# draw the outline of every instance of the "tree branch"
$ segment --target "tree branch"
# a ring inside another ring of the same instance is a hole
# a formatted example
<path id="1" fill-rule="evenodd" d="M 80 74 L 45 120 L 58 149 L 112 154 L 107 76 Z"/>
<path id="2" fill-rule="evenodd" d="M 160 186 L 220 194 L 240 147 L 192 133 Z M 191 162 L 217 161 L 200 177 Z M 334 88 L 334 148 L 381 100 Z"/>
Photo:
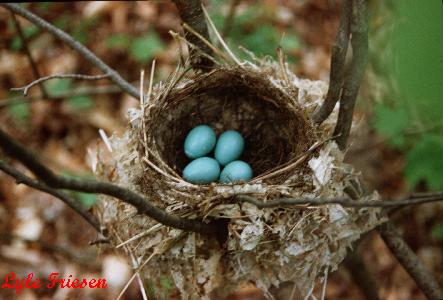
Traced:
<path id="1" fill-rule="evenodd" d="M 200 0 L 173 0 L 173 1 L 177 7 L 178 11 L 183 22 L 187 24 L 192 28 L 200 35 L 209 41 L 209 35 L 207 26 L 203 12 L 202 5 Z M 194 49 L 190 48 L 190 61 L 194 69 L 206 71 L 213 67 L 213 62 L 200 54 Z M 211 56 L 212 52 L 211 48 L 207 45 L 199 38 L 184 28 L 186 39 L 191 43 L 208 55 Z"/>
<path id="2" fill-rule="evenodd" d="M 367 61 L 368 51 L 368 31 L 367 8 L 367 0 L 352 0 L 352 5 L 351 33 L 352 35 L 351 42 L 353 53 L 350 69 L 345 79 L 341 98 L 338 118 L 334 133 L 334 135 L 339 135 L 336 139 L 338 145 L 341 150 L 345 150 L 349 136 L 352 123 L 353 113 L 360 84 L 362 80 Z"/>
<path id="3" fill-rule="evenodd" d="M 42 181 L 48 186 L 55 189 L 64 189 L 90 193 L 102 194 L 114 197 L 123 201 L 133 206 L 137 209 L 138 213 L 143 214 L 167 226 L 189 231 L 210 235 L 216 235 L 221 238 L 221 232 L 225 229 L 220 227 L 220 222 L 214 221 L 213 223 L 207 224 L 199 220 L 188 219 L 179 217 L 174 215 L 170 215 L 163 210 L 149 203 L 147 199 L 139 194 L 111 183 L 95 181 L 96 180 L 84 180 L 59 176 L 54 173 L 40 162 L 32 153 L 16 142 L 4 132 L 0 128 L 0 146 L 7 155 L 16 159 L 22 163 Z"/>
<path id="4" fill-rule="evenodd" d="M 14 13 L 11 12 L 12 18 L 16 28 L 16 30 L 23 44 L 23 47 L 27 56 L 32 69 L 34 74 L 35 78 L 40 78 L 41 76 L 37 66 L 32 56 L 28 46 L 27 40 L 23 33 L 21 26 L 16 17 Z M 43 96 L 47 99 L 48 95 L 43 85 L 39 85 L 40 89 Z"/>
<path id="5" fill-rule="evenodd" d="M 87 221 L 99 234 L 101 230 L 99 222 L 94 215 L 93 215 L 87 210 L 77 201 L 73 199 L 66 194 L 60 191 L 51 188 L 27 176 L 11 166 L 0 160 L 0 170 L 1 170 L 16 180 L 17 184 L 23 184 L 51 195 L 59 199 L 65 203 L 75 211 Z"/>
<path id="6" fill-rule="evenodd" d="M 75 96 L 86 95 L 113 94 L 121 93 L 122 92 L 121 88 L 116 85 L 105 85 L 96 87 L 90 86 L 85 86 L 72 89 L 68 91 L 51 94 L 46 98 L 42 95 L 33 95 L 25 97 L 21 96 L 13 97 L 0 100 L 0 109 L 1 109 L 7 106 L 14 105 L 36 101 L 41 100 L 60 100 L 71 97 Z"/>
<path id="7" fill-rule="evenodd" d="M 443 299 L 443 292 L 434 277 L 424 266 L 403 239 L 399 233 L 391 222 L 387 222 L 379 227 L 378 231 L 388 247 L 400 263 L 414 280 L 419 288 L 421 289 L 428 299 L 434 300 Z"/>
<path id="8" fill-rule="evenodd" d="M 33 81 L 29 84 L 23 87 L 15 88 L 11 88 L 12 91 L 23 91 L 24 96 L 26 96 L 28 92 L 29 89 L 38 84 L 51 79 L 60 78 L 70 78 L 86 80 L 98 80 L 109 77 L 110 75 L 111 74 L 95 75 L 94 75 L 72 74 L 53 74 L 55 75 L 51 75 L 39 78 L 38 79 Z"/>
<path id="9" fill-rule="evenodd" d="M 78 52 L 86 59 L 101 70 L 106 74 L 109 74 L 110 79 L 116 83 L 121 89 L 137 99 L 140 99 L 138 90 L 132 85 L 120 76 L 115 70 L 110 67 L 88 49 L 77 41 L 71 36 L 65 32 L 57 28 L 51 24 L 17 4 L 7 3 L 0 3 L 0 5 L 16 14 L 25 18 L 39 27 L 51 33 L 64 42 L 74 50 Z"/>
<path id="10" fill-rule="evenodd" d="M 259 208 L 270 208 L 282 206 L 304 205 L 315 206 L 334 204 L 339 204 L 345 207 L 355 207 L 359 208 L 368 207 L 384 207 L 382 208 L 422 204 L 441 201 L 443 200 L 443 192 L 437 192 L 432 195 L 429 194 L 422 197 L 413 197 L 397 200 L 382 200 L 378 201 L 368 200 L 355 200 L 347 198 L 331 198 L 327 199 L 315 198 L 303 198 L 299 199 L 285 198 L 281 198 L 264 202 L 260 201 L 253 197 L 246 195 L 236 195 L 235 200 L 252 204 Z"/>
<path id="11" fill-rule="evenodd" d="M 350 34 L 350 23 L 352 12 L 352 0 L 343 0 L 340 23 L 334 44 L 333 43 L 330 70 L 329 86 L 326 98 L 322 105 L 315 113 L 312 120 L 317 124 L 321 124 L 331 113 L 340 97 L 340 93 L 342 89 L 345 65 L 345 60 L 349 42 Z"/>

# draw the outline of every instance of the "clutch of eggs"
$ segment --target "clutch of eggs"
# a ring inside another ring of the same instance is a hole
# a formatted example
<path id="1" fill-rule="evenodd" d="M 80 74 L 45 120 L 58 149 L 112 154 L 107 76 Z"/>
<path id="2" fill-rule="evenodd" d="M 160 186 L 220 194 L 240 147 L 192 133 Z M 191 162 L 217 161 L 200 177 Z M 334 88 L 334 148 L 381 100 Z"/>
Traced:
<path id="1" fill-rule="evenodd" d="M 249 181 L 252 177 L 252 168 L 245 162 L 238 160 L 243 152 L 245 143 L 244 139 L 240 133 L 234 130 L 229 130 L 222 133 L 217 140 L 215 133 L 208 125 L 199 125 L 192 129 L 186 137 L 184 144 L 185 155 L 192 160 L 183 170 L 183 176 L 186 181 L 197 184 L 208 184 L 218 180 L 223 183 L 231 183 L 241 181 Z M 208 156 L 214 150 L 215 159 Z M 220 173 L 220 165 L 225 166 Z"/>

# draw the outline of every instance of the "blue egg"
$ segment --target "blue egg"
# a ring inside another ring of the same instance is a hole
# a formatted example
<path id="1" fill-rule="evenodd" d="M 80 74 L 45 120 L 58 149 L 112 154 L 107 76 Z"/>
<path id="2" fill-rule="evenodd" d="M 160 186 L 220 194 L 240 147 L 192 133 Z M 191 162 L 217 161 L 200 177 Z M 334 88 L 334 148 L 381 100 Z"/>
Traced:
<path id="1" fill-rule="evenodd" d="M 215 159 L 208 157 L 202 157 L 194 160 L 187 165 L 183 171 L 183 176 L 185 180 L 191 183 L 200 184 L 207 184 L 215 181 L 219 178 L 220 172 L 220 168 L 219 164 Z"/>
<path id="2" fill-rule="evenodd" d="M 188 134 L 185 140 L 184 145 L 184 150 L 186 156 L 192 159 L 198 158 L 204 156 L 212 151 L 216 143 L 216 137 L 215 133 L 209 126 L 205 125 L 199 125 L 191 130 Z"/>
<path id="3" fill-rule="evenodd" d="M 225 183 L 231 183 L 239 181 L 247 181 L 251 179 L 253 175 L 253 173 L 252 169 L 248 163 L 238 160 L 232 162 L 225 166 L 220 175 L 220 182 Z"/>
<path id="4" fill-rule="evenodd" d="M 244 149 L 244 143 L 245 145 L 244 139 L 240 133 L 234 130 L 228 130 L 221 134 L 217 142 L 215 149 L 215 157 L 220 164 L 224 166 L 233 161 L 237 160 L 241 155 Z"/>

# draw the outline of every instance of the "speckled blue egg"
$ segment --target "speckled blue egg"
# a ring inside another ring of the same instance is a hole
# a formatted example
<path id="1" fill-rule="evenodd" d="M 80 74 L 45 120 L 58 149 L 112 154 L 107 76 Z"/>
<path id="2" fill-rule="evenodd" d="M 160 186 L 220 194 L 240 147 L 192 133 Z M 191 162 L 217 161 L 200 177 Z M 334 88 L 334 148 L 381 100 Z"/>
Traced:
<path id="1" fill-rule="evenodd" d="M 215 150 L 215 159 L 223 166 L 228 164 L 238 159 L 241 155 L 244 149 L 244 143 L 245 145 L 244 139 L 240 133 L 234 130 L 229 130 L 222 133 L 219 138 L 216 145 Z"/>
<path id="2" fill-rule="evenodd" d="M 205 125 L 199 125 L 194 128 L 190 131 L 186 137 L 184 144 L 184 149 L 186 157 L 193 159 L 198 158 L 204 156 L 212 151 L 216 143 L 216 137 L 215 133 L 209 126 Z"/>
<path id="3" fill-rule="evenodd" d="M 194 160 L 187 165 L 183 171 L 183 176 L 185 180 L 191 183 L 198 184 L 207 184 L 218 180 L 220 173 L 220 168 L 219 164 L 215 159 L 208 157 L 202 157 Z"/>
<path id="4" fill-rule="evenodd" d="M 251 179 L 253 175 L 253 171 L 249 164 L 243 161 L 238 160 L 232 162 L 225 166 L 220 175 L 220 182 L 225 183 L 232 183 L 240 181 L 247 181 Z"/>

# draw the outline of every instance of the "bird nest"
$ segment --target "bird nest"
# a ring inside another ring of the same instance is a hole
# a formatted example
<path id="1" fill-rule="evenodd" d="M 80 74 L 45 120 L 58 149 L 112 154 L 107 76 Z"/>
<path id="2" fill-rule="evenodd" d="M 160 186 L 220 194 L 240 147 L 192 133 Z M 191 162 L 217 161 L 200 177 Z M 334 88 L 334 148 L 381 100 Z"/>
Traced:
<path id="1" fill-rule="evenodd" d="M 155 86 L 140 108 L 130 109 L 130 126 L 122 137 L 113 136 L 110 140 L 112 152 L 107 160 L 99 156 L 99 164 L 96 170 L 102 177 L 144 195 L 148 201 L 171 214 L 192 219 L 200 219 L 206 222 L 223 219 L 227 227 L 225 242 L 221 243 L 212 237 L 167 227 L 144 215 L 139 215 L 134 207 L 109 197 L 102 197 L 97 208 L 102 224 L 107 228 L 114 246 L 124 249 L 130 257 L 135 268 L 142 266 L 139 273 L 148 282 L 165 290 L 165 281 L 178 289 L 182 298 L 198 299 L 230 292 L 243 283 L 253 282 L 271 299 L 270 288 L 291 280 L 301 295 L 306 296 L 311 294 L 316 283 L 323 280 L 329 271 L 333 271 L 345 256 L 347 250 L 360 235 L 381 223 L 378 208 L 345 208 L 336 204 L 321 206 L 282 206 L 262 208 L 241 199 L 240 194 L 264 203 L 279 198 L 318 198 L 345 197 L 351 181 L 358 181 L 358 176 L 352 167 L 343 162 L 343 154 L 330 138 L 333 130 L 333 123 L 328 120 L 316 127 L 308 118 L 323 100 L 328 87 L 324 82 L 299 79 L 286 68 L 271 61 L 265 61 L 258 64 L 248 62 L 236 67 L 219 67 L 208 73 L 187 77 L 184 71 L 172 74 L 168 80 Z M 242 159 L 250 164 L 254 171 L 254 178 L 247 183 L 195 185 L 184 181 L 181 172 L 188 161 L 183 150 L 183 143 L 187 133 L 198 124 L 208 124 L 217 134 L 230 129 L 238 130 L 245 138 L 245 152 Z M 364 198 L 378 200 L 378 195 L 374 192 Z"/>

